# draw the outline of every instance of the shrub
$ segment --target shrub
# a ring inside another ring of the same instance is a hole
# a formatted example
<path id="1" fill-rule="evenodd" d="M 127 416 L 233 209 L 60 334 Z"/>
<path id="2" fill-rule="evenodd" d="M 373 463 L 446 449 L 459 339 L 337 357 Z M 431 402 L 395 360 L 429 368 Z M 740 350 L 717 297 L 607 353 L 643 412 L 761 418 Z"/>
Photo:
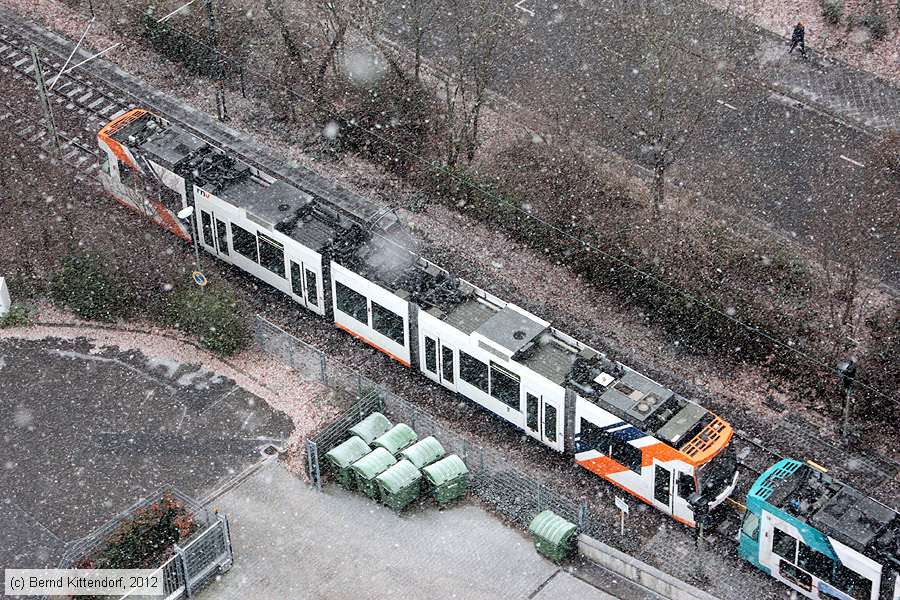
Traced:
<path id="1" fill-rule="evenodd" d="M 175 498 L 169 493 L 165 493 L 161 498 L 147 507 L 139 510 L 131 517 L 123 522 L 107 539 L 105 545 L 92 555 L 84 558 L 77 564 L 75 568 L 112 569 L 156 568 L 171 554 L 173 545 L 186 539 L 197 530 L 197 525 L 191 513 Z"/>
<path id="2" fill-rule="evenodd" d="M 874 12 L 864 15 L 862 22 L 870 31 L 871 38 L 877 41 L 880 41 L 886 38 L 888 32 L 887 21 L 882 15 Z"/>
<path id="3" fill-rule="evenodd" d="M 166 308 L 168 320 L 181 330 L 198 336 L 201 345 L 208 349 L 223 355 L 232 355 L 245 348 L 249 340 L 249 333 L 246 323 L 245 312 L 230 293 L 207 287 L 202 288 L 194 287 L 183 289 L 175 293 L 171 302 Z"/>
<path id="4" fill-rule="evenodd" d="M 86 320 L 113 321 L 127 313 L 132 301 L 131 294 L 115 281 L 113 277 L 106 269 L 98 257 L 86 255 L 74 255 L 63 259 L 62 270 L 53 277 L 50 293 L 52 298 L 72 311 L 79 317 Z"/>
<path id="5" fill-rule="evenodd" d="M 822 12 L 827 22 L 833 25 L 838 24 L 843 14 L 843 0 L 822 0 Z"/>
<path id="6" fill-rule="evenodd" d="M 27 307 L 20 305 L 12 305 L 8 313 L 0 318 L 0 329 L 5 328 L 18 327 L 27 325 L 29 311 Z"/>
<path id="7" fill-rule="evenodd" d="M 402 77 L 392 71 L 370 87 L 358 87 L 345 83 L 336 90 L 332 109 L 325 115 L 329 124 L 325 126 L 326 136 L 333 139 L 332 146 L 339 151 L 346 150 L 358 154 L 400 176 L 407 176 L 416 161 L 415 156 L 428 154 L 429 143 L 439 135 L 440 111 L 435 98 L 421 83 L 413 79 Z"/>

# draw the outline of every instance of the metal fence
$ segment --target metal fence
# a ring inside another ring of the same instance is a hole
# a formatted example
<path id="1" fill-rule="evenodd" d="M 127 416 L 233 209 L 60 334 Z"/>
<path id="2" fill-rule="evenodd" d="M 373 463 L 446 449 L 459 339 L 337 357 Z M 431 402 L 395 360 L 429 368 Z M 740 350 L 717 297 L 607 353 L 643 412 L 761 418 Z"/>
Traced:
<path id="1" fill-rule="evenodd" d="M 217 574 L 227 571 L 232 565 L 233 555 L 227 518 L 222 515 L 211 513 L 191 498 L 174 488 L 163 488 L 136 503 L 85 537 L 68 546 L 60 562 L 60 568 L 75 568 L 83 560 L 89 557 L 107 543 L 108 539 L 123 523 L 167 494 L 172 496 L 192 514 L 195 522 L 199 525 L 198 531 L 184 542 L 173 546 L 173 555 L 153 572 L 161 576 L 164 582 L 165 600 L 176 600 L 192 597 Z M 129 593 L 119 598 L 133 600 L 144 597 Z"/>
<path id="2" fill-rule="evenodd" d="M 378 385 L 360 374 L 358 369 L 352 369 L 337 361 L 329 358 L 321 351 L 297 338 L 261 316 L 257 315 L 255 320 L 254 337 L 255 342 L 260 349 L 277 357 L 296 371 L 305 379 L 321 383 L 342 391 L 354 398 L 361 398 L 372 391 L 380 389 Z"/>
<path id="3" fill-rule="evenodd" d="M 459 455 L 470 469 L 471 492 L 491 509 L 525 529 L 537 513 L 549 509 L 577 525 L 579 531 L 602 541 L 609 541 L 627 551 L 629 542 L 615 535 L 615 524 L 592 511 L 587 500 L 561 491 L 538 475 L 529 473 L 511 463 L 509 458 L 503 454 L 475 443 L 445 426 L 428 411 L 398 396 L 382 385 L 375 383 L 333 359 L 327 359 L 322 352 L 289 334 L 257 315 L 256 339 L 261 349 L 278 357 L 288 365 L 299 365 L 298 373 L 311 379 L 356 392 L 356 399 L 350 408 L 314 436 L 305 441 L 306 469 L 312 483 L 321 489 L 322 475 L 321 463 L 326 452 L 348 438 L 348 429 L 373 412 L 382 411 L 395 422 L 404 422 L 416 431 L 420 439 L 429 435 L 437 437 L 447 451 Z"/>

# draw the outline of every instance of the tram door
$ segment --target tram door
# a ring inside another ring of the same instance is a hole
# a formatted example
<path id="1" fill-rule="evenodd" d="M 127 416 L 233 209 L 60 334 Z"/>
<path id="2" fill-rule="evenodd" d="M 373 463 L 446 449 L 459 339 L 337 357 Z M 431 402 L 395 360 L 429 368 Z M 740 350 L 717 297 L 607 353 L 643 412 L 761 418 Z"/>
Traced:
<path id="1" fill-rule="evenodd" d="M 653 502 L 656 507 L 660 508 L 668 513 L 672 513 L 672 500 L 673 474 L 671 470 L 657 463 L 654 463 L 654 475 Z"/>
<path id="2" fill-rule="evenodd" d="M 319 311 L 321 306 L 320 302 L 318 281 L 316 272 L 308 267 L 306 263 L 289 258 L 290 268 L 290 274 L 292 294 L 296 301 L 307 307 Z"/>
<path id="3" fill-rule="evenodd" d="M 202 246 L 211 253 L 229 262 L 228 234 L 227 223 L 217 218 L 214 212 L 210 210 L 200 209 L 200 238 Z"/>
<path id="4" fill-rule="evenodd" d="M 442 343 L 440 345 L 440 379 L 443 384 L 455 390 L 455 378 L 454 374 L 455 370 L 455 354 L 453 348 Z"/>
<path id="5" fill-rule="evenodd" d="M 546 399 L 545 396 L 525 389 L 525 429 L 527 434 L 557 450 L 562 450 L 562 437 L 559 431 L 561 424 L 561 411 L 556 402 Z"/>

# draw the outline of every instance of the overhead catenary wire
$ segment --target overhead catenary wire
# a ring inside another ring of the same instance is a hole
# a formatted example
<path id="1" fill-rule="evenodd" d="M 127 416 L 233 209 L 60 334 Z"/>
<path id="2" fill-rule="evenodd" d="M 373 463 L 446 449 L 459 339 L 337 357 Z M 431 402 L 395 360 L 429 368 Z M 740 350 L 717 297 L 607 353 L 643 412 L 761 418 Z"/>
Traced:
<path id="1" fill-rule="evenodd" d="M 719 309 L 707 301 L 640 268 L 619 257 L 605 251 L 594 244 L 539 217 L 506 198 L 497 195 L 472 180 L 460 176 L 446 166 L 434 162 L 356 122 L 348 121 L 346 125 L 394 148 L 401 153 L 430 168 L 438 170 L 463 187 L 469 188 L 494 201 L 508 206 L 532 220 L 589 250 L 699 305 L 754 335 L 758 336 L 812 364 L 831 372 L 835 368 L 819 357 L 813 356 L 778 338 L 761 328 L 737 318 Z M 208 45 L 191 34 L 165 23 L 171 30 L 187 37 L 197 44 L 218 55 L 219 59 L 241 68 L 241 63 L 230 55 Z M 256 76 L 298 100 L 306 102 L 312 101 L 296 90 L 257 72 Z M 847 378 L 852 383 L 900 406 L 900 401 L 857 378 Z M 67 73 L 90 60 L 117 47 L 126 46 L 126 42 L 120 42 L 68 69 Z M 375 233 L 393 244 L 397 244 L 396 240 L 390 239 Z M 628 259 L 633 256 L 623 252 Z M 83 13 L 78 13 L 87 18 L 91 18 Z M 754 78 L 747 79 L 756 82 Z"/>

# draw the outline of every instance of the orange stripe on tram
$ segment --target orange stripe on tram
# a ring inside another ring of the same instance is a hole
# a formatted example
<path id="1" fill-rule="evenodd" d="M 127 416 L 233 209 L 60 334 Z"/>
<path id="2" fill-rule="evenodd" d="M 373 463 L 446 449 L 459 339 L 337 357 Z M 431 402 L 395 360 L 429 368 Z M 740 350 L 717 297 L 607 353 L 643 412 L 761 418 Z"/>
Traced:
<path id="1" fill-rule="evenodd" d="M 411 368 L 411 363 L 403 359 L 378 345 L 356 332 L 347 327 L 335 322 L 335 326 L 380 351 L 406 367 Z"/>
<path id="2" fill-rule="evenodd" d="M 134 169 L 139 170 L 137 166 L 130 158 L 122 145 L 110 136 L 125 125 L 143 116 L 148 111 L 141 109 L 133 109 L 107 124 L 98 133 L 98 138 L 105 142 L 120 161 Z"/>

